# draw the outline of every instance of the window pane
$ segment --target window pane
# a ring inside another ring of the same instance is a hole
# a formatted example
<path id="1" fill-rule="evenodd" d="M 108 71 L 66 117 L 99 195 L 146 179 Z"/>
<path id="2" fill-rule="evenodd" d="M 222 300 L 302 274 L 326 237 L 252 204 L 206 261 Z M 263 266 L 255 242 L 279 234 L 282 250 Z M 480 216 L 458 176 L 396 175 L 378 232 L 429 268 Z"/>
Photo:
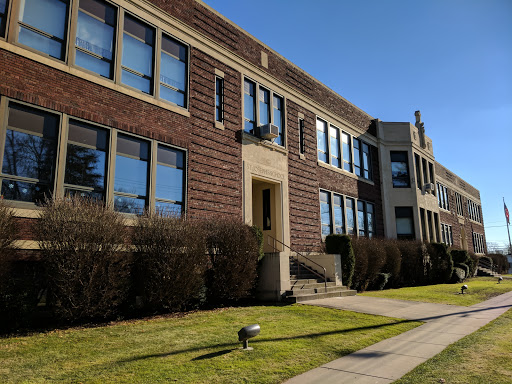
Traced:
<path id="1" fill-rule="evenodd" d="M 343 198 L 339 195 L 334 195 L 334 204 L 333 208 L 334 212 L 334 227 L 335 225 L 334 233 L 339 234 L 343 234 L 344 232 L 344 225 L 343 204 Z"/>
<path id="2" fill-rule="evenodd" d="M 7 129 L 6 134 L 5 147 L 3 160 L 2 171 L 4 174 L 23 177 L 31 178 L 49 182 L 53 179 L 54 170 L 56 161 L 56 140 L 48 140 L 43 137 Z"/>
<path id="3" fill-rule="evenodd" d="M 279 136 L 273 141 L 279 145 L 284 146 L 283 127 L 283 99 L 280 97 L 273 95 L 273 124 L 279 127 Z"/>
<path id="4" fill-rule="evenodd" d="M 358 212 L 358 222 L 359 234 L 360 236 L 364 236 L 366 235 L 365 226 L 365 221 L 364 206 L 364 202 L 360 201 L 357 202 Z"/>
<path id="5" fill-rule="evenodd" d="M 354 200 L 347 197 L 346 202 L 347 223 L 347 233 L 350 234 L 354 234 L 355 221 L 354 212 Z"/>
<path id="6" fill-rule="evenodd" d="M 114 196 L 114 209 L 119 212 L 135 214 L 143 214 L 145 206 L 145 199 L 134 198 L 122 196 Z"/>
<path id="7" fill-rule="evenodd" d="M 64 55 L 63 43 L 66 33 L 68 6 L 67 1 L 53 0 L 26 0 L 20 4 L 20 10 L 19 21 L 56 38 L 57 40 L 52 39 L 46 35 L 28 29 L 22 25 L 20 25 L 18 41 L 21 43 L 43 52 L 55 58 L 62 59 Z"/>
<path id="8" fill-rule="evenodd" d="M 110 62 L 101 60 L 88 54 L 81 51 L 77 50 L 75 60 L 76 65 L 96 73 L 104 77 L 108 78 L 112 78 L 111 64 Z"/>
<path id="9" fill-rule="evenodd" d="M 158 212 L 166 216 L 180 217 L 182 213 L 182 206 L 179 204 L 170 203 L 166 202 L 157 201 L 156 200 L 155 205 L 156 212 Z"/>
<path id="10" fill-rule="evenodd" d="M 353 139 L 353 148 L 354 154 L 353 152 L 354 160 L 355 174 L 359 176 L 363 176 L 363 173 L 361 169 L 361 165 L 360 156 L 361 158 L 360 149 L 360 141 L 357 139 Z"/>
<path id="11" fill-rule="evenodd" d="M 364 177 L 371 180 L 372 179 L 371 172 L 370 153 L 370 149 L 368 145 L 364 143 L 362 144 L 363 148 L 363 159 Z"/>
<path id="12" fill-rule="evenodd" d="M 150 94 L 151 92 L 151 81 L 148 79 L 139 76 L 127 71 L 123 70 L 122 73 L 122 82 L 127 85 L 140 90 L 145 93 Z"/>
<path id="13" fill-rule="evenodd" d="M 342 133 L 343 149 L 344 170 L 351 172 L 352 172 L 351 157 L 352 159 L 351 150 L 350 138 L 348 134 Z"/>
<path id="14" fill-rule="evenodd" d="M 262 125 L 268 124 L 270 121 L 270 92 L 267 90 L 259 88 L 259 109 L 260 113 L 259 120 L 259 124 Z"/>
<path id="15" fill-rule="evenodd" d="M 331 126 L 330 128 L 331 150 L 331 163 L 333 166 L 340 167 L 340 152 L 339 131 L 338 129 Z"/>
<path id="16" fill-rule="evenodd" d="M 161 98 L 176 104 L 177 105 L 183 107 L 185 107 L 185 94 L 169 88 L 165 86 L 161 85 L 160 88 L 160 98 Z"/>
<path id="17" fill-rule="evenodd" d="M 113 47 L 114 27 L 113 25 L 109 25 L 80 11 L 78 14 L 78 18 L 76 42 L 77 46 L 104 58 L 110 60 L 113 58 Z"/>
<path id="18" fill-rule="evenodd" d="M 331 233 L 331 226 L 330 203 L 330 193 L 324 191 L 320 191 L 320 209 L 321 217 L 322 235 L 326 236 Z"/>
<path id="19" fill-rule="evenodd" d="M 186 72 L 186 63 L 179 60 L 169 55 L 162 51 L 161 58 L 160 81 L 163 83 L 178 89 L 185 92 Z"/>
<path id="20" fill-rule="evenodd" d="M 105 170 L 106 152 L 88 148 L 71 144 L 68 144 L 67 151 L 66 160 L 65 183 L 70 184 L 94 188 L 100 190 L 104 190 L 105 186 Z"/>
<path id="21" fill-rule="evenodd" d="M 224 79 L 217 77 L 216 80 L 216 121 L 221 122 L 225 121 L 224 120 L 223 112 L 224 106 L 223 107 L 224 100 Z"/>
<path id="22" fill-rule="evenodd" d="M 115 184 L 113 189 L 117 192 L 122 192 L 142 196 L 146 196 L 147 180 L 147 162 L 118 155 L 116 157 Z"/>
<path id="23" fill-rule="evenodd" d="M 5 36 L 6 22 L 7 4 L 7 0 L 0 0 L 0 37 L 4 37 Z"/>
<path id="24" fill-rule="evenodd" d="M 119 134 L 117 141 L 117 152 L 126 155 L 131 156 L 145 160 L 149 160 L 149 146 L 147 142 L 132 137 Z"/>
<path id="25" fill-rule="evenodd" d="M 183 170 L 178 169 L 158 164 L 157 167 L 156 194 L 156 198 L 160 199 L 173 200 L 179 202 L 183 202 Z"/>
<path id="26" fill-rule="evenodd" d="M 52 195 L 51 190 L 48 184 L 36 183 L 22 182 L 11 180 L 3 179 L 0 194 L 6 200 L 12 200 L 30 202 L 40 203 L 44 202 L 45 198 L 51 198 Z"/>
<path id="27" fill-rule="evenodd" d="M 410 187 L 410 182 L 408 170 L 408 165 L 407 152 L 395 152 L 391 151 L 391 161 L 392 179 L 393 187 Z"/>
<path id="28" fill-rule="evenodd" d="M 328 162 L 327 155 L 328 152 L 327 147 L 327 123 L 319 119 L 317 119 L 317 141 L 318 159 L 324 162 Z"/>
<path id="29" fill-rule="evenodd" d="M 244 86 L 244 113 L 245 123 L 244 130 L 251 133 L 254 133 L 255 123 L 255 84 L 245 79 Z"/>

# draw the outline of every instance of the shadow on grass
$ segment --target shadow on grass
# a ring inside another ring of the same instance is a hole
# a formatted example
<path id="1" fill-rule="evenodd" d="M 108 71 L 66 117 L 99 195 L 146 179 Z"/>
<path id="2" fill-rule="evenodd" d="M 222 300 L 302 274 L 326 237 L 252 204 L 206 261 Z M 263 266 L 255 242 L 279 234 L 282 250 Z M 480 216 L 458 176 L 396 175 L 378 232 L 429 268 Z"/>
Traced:
<path id="1" fill-rule="evenodd" d="M 229 350 L 224 350 L 206 354 L 204 355 L 202 355 L 192 359 L 192 361 L 196 361 L 209 359 L 227 354 L 235 350 L 236 349 L 227 349 Z"/>

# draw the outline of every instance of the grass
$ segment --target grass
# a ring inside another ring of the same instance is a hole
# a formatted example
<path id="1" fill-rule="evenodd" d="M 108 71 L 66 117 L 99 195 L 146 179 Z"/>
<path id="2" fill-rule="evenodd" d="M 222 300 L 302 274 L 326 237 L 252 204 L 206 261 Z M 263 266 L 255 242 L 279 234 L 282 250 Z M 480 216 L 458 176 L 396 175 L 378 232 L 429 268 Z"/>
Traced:
<path id="1" fill-rule="evenodd" d="M 191 313 L 180 317 L 164 317 L 120 323 L 94 328 L 61 330 L 27 336 L 0 339 L 0 383 L 59 383 L 153 383 L 164 382 L 199 383 L 277 383 L 335 359 L 411 329 L 421 323 L 310 306 L 293 305 L 289 306 L 263 306 L 226 309 Z M 237 335 L 239 328 L 253 323 L 261 324 L 261 334 L 249 342 L 254 351 L 241 351 Z"/>
<path id="2" fill-rule="evenodd" d="M 508 310 L 506 313 L 477 331 L 467 336 L 448 347 L 442 352 L 416 368 L 393 384 L 422 384 L 439 383 L 442 379 L 451 384 L 508 384 L 512 383 L 512 310 Z"/>
<path id="3" fill-rule="evenodd" d="M 477 277 L 468 279 L 462 284 L 445 284 L 384 290 L 380 291 L 369 291 L 357 295 L 416 301 L 434 303 L 450 304 L 464 306 L 470 306 L 507 292 L 512 291 L 512 280 L 505 279 L 499 284 L 497 284 L 497 278 L 485 277 Z M 464 295 L 460 294 L 460 289 L 463 284 L 469 285 Z"/>

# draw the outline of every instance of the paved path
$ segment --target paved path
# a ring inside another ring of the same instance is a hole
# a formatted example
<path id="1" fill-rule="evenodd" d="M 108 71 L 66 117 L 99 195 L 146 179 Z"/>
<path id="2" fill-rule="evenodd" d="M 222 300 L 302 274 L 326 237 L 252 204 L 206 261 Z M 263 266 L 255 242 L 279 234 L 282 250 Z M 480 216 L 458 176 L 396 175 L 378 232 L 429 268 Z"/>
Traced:
<path id="1" fill-rule="evenodd" d="M 358 296 L 322 299 L 303 303 L 305 304 L 400 318 L 422 321 L 426 324 L 338 359 L 286 381 L 287 384 L 336 383 L 351 384 L 349 383 L 368 384 L 392 383 L 422 363 L 439 353 L 450 344 L 473 332 L 512 308 L 512 291 L 483 302 L 469 307 L 426 303 Z"/>

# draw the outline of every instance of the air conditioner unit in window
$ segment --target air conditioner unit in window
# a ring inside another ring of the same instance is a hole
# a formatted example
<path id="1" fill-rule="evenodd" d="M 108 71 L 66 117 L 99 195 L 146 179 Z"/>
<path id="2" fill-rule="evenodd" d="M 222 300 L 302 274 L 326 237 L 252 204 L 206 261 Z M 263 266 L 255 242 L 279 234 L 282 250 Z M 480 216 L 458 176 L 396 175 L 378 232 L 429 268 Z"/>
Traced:
<path id="1" fill-rule="evenodd" d="M 425 192 L 428 191 L 434 191 L 434 187 L 435 188 L 433 183 L 428 183 L 423 185 L 423 188 Z"/>
<path id="2" fill-rule="evenodd" d="M 268 123 L 270 124 L 266 124 L 259 127 L 259 137 L 266 140 L 270 140 L 275 138 L 279 136 L 279 127 L 273 124 Z"/>

